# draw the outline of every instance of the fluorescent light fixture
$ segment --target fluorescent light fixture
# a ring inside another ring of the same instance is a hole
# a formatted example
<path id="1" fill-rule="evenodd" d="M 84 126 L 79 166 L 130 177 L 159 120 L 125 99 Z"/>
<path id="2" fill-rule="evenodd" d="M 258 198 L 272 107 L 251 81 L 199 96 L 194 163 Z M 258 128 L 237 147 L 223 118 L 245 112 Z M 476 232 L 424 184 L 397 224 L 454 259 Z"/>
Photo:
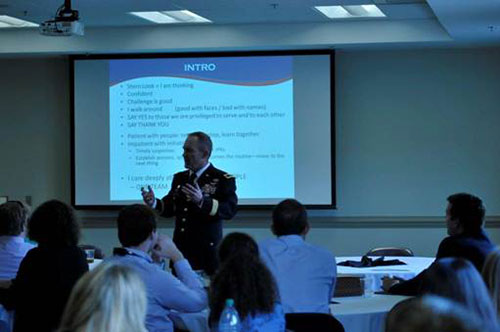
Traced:
<path id="1" fill-rule="evenodd" d="M 349 18 L 353 16 L 346 10 L 341 6 L 316 6 L 315 8 L 323 14 L 329 18 Z"/>
<path id="2" fill-rule="evenodd" d="M 316 6 L 315 9 L 316 9 L 329 18 L 333 19 L 356 18 L 381 17 L 385 17 L 385 14 L 375 5 L 353 5 L 351 6 Z"/>
<path id="3" fill-rule="evenodd" d="M 147 20 L 160 24 L 188 23 L 211 23 L 211 21 L 188 10 L 180 10 L 176 11 L 168 11 L 138 12 L 130 12 L 130 14 L 134 15 Z"/>
<path id="4" fill-rule="evenodd" d="M 39 25 L 34 23 L 16 18 L 10 16 L 4 15 L 0 15 L 0 28 L 17 28 L 32 27 L 36 27 Z"/>
<path id="5" fill-rule="evenodd" d="M 172 18 L 160 12 L 155 11 L 153 12 L 130 12 L 130 14 L 134 15 L 147 20 L 155 23 L 162 24 L 175 23 L 176 21 Z"/>
<path id="6" fill-rule="evenodd" d="M 369 17 L 385 17 L 386 15 L 375 5 L 361 5 L 362 8 L 367 12 Z"/>

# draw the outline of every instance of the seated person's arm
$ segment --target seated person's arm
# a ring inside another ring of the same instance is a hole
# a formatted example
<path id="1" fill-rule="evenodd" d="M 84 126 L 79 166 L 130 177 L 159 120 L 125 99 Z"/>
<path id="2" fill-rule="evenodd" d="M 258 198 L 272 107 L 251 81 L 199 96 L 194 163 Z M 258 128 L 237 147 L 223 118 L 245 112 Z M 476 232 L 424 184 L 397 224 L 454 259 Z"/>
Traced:
<path id="1" fill-rule="evenodd" d="M 390 279 L 385 279 L 383 287 L 386 292 L 390 294 L 397 295 L 402 295 L 413 296 L 420 295 L 422 291 L 422 286 L 426 277 L 426 269 L 419 274 L 413 278 L 405 281 L 393 282 L 392 284 Z"/>
<path id="2" fill-rule="evenodd" d="M 208 304 L 207 293 L 197 275 L 192 269 L 188 262 L 183 256 L 171 239 L 165 236 L 160 236 L 158 241 L 153 250 L 155 255 L 172 260 L 175 269 L 179 279 L 169 273 L 165 273 L 158 276 L 159 280 L 154 283 L 158 287 L 155 295 L 163 306 L 169 309 L 192 312 L 200 311 L 206 308 Z"/>

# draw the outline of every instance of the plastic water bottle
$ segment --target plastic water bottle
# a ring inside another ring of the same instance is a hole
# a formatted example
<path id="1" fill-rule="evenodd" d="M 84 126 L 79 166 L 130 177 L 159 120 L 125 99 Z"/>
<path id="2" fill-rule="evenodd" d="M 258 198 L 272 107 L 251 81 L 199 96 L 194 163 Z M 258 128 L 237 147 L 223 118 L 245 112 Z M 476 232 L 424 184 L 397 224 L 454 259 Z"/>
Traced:
<path id="1" fill-rule="evenodd" d="M 226 302 L 225 307 L 220 317 L 218 328 L 218 332 L 241 332 L 241 324 L 239 316 L 237 311 L 234 306 L 234 299 L 227 299 Z"/>

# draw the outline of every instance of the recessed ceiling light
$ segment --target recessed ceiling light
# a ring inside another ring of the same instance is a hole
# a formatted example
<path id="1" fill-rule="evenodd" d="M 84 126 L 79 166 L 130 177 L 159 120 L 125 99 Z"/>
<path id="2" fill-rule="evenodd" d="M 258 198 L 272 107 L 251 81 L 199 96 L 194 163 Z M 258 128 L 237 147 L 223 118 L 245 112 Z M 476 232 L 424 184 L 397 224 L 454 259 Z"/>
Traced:
<path id="1" fill-rule="evenodd" d="M 352 16 L 341 6 L 316 6 L 315 8 L 323 14 L 329 18 L 348 18 Z"/>
<path id="2" fill-rule="evenodd" d="M 134 15 L 147 20 L 160 24 L 188 23 L 210 23 L 213 22 L 188 10 L 180 10 L 176 11 L 170 11 L 138 12 L 130 12 L 130 14 Z"/>
<path id="3" fill-rule="evenodd" d="M 361 5 L 362 8 L 367 12 L 369 17 L 385 17 L 386 15 L 375 5 Z"/>
<path id="4" fill-rule="evenodd" d="M 329 18 L 334 19 L 356 18 L 379 17 L 385 17 L 385 14 L 375 5 L 354 5 L 350 6 L 319 6 L 313 7 Z"/>
<path id="5" fill-rule="evenodd" d="M 0 28 L 17 28 L 32 27 L 36 27 L 39 25 L 34 23 L 16 18 L 10 16 L 4 15 L 0 15 Z"/>

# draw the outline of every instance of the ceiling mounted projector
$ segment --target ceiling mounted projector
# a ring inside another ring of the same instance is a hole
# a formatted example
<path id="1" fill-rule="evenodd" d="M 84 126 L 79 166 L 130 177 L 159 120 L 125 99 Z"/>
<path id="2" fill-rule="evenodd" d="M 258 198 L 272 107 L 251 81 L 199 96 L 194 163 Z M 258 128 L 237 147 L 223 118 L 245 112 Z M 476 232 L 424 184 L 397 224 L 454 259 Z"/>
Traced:
<path id="1" fill-rule="evenodd" d="M 54 19 L 46 21 L 40 24 L 39 29 L 40 34 L 48 36 L 70 36 L 74 35 L 83 36 L 84 34 L 84 25 L 79 20 L 79 14 L 77 10 L 71 10 L 71 0 L 65 0 L 63 5 L 60 6 L 57 11 Z"/>

